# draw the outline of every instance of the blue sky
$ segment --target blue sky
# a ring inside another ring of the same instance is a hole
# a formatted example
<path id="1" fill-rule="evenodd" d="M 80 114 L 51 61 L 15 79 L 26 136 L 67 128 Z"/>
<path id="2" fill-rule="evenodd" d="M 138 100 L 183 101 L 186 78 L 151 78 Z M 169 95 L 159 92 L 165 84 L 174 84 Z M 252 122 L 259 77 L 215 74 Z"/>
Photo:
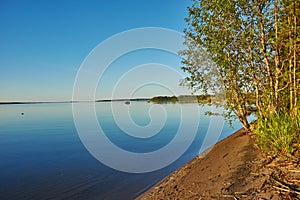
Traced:
<path id="1" fill-rule="evenodd" d="M 1 0 L 0 5 L 0 89 L 0 101 L 56 101 L 71 100 L 74 81 L 79 67 L 88 54 L 100 43 L 117 33 L 135 28 L 150 27 L 161 27 L 175 30 L 181 32 L 185 26 L 184 18 L 187 14 L 187 7 L 191 1 L 167 0 L 103 0 L 95 1 L 73 0 L 17 1 Z M 142 56 L 138 53 L 130 55 L 126 60 L 127 70 L 131 66 L 130 61 L 138 59 L 150 62 L 153 56 L 159 58 L 156 62 L 171 63 L 178 71 L 180 67 L 180 58 L 152 51 L 145 51 Z M 96 95 L 96 99 L 104 99 L 110 97 L 111 84 L 102 85 Z M 154 94 L 161 95 L 169 93 L 158 87 L 154 92 L 142 92 L 137 97 L 148 97 Z M 118 72 L 117 65 L 112 73 L 108 73 L 104 79 L 112 80 Z M 123 98 L 122 94 L 116 94 L 116 98 Z M 119 66 L 123 64 L 120 59 Z"/>

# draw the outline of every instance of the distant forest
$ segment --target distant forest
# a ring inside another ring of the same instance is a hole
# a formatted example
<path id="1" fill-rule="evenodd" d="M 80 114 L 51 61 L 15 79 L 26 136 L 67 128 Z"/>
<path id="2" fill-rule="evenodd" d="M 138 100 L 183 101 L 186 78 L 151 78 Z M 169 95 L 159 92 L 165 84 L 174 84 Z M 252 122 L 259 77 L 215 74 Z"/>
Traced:
<path id="1" fill-rule="evenodd" d="M 156 96 L 150 99 L 150 102 L 159 103 L 178 103 L 176 102 L 183 103 L 211 103 L 213 97 L 210 95 L 181 95 L 177 97 L 175 96 Z"/>

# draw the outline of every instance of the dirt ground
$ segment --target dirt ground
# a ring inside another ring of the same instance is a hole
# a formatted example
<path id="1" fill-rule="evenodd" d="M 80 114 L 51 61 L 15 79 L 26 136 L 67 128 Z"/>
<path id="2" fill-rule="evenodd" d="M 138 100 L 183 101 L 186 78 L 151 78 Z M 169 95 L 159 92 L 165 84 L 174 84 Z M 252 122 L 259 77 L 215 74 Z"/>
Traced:
<path id="1" fill-rule="evenodd" d="M 157 185 L 141 196 L 138 199 L 208 199 L 300 199 L 300 158 L 294 158 L 288 160 L 282 157 L 268 156 L 264 154 L 256 147 L 250 134 L 246 134 L 242 128 L 236 133 L 218 143 L 209 151 L 203 153 L 166 178 Z"/>

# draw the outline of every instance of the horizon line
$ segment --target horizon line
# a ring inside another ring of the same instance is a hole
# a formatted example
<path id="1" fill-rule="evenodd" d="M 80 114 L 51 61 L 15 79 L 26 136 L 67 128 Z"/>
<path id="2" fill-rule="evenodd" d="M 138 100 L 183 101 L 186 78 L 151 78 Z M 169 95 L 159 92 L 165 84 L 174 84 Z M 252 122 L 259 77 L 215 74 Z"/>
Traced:
<path id="1" fill-rule="evenodd" d="M 118 101 L 126 101 L 143 100 L 149 100 L 152 98 L 120 98 L 118 99 L 100 99 L 92 101 L 78 100 L 57 101 L 4 101 L 0 101 L 0 105 L 11 104 L 34 104 L 51 103 L 72 103 L 89 102 L 101 102 Z"/>

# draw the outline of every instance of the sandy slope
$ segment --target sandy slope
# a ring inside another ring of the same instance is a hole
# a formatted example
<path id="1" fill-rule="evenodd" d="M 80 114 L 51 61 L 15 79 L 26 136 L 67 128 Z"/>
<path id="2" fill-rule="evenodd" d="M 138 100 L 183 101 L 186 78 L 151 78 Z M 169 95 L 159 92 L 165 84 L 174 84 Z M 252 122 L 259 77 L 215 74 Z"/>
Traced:
<path id="1" fill-rule="evenodd" d="M 288 164 L 283 168 L 279 168 L 273 164 L 274 158 L 267 158 L 259 149 L 255 147 L 252 138 L 241 129 L 236 133 L 216 144 L 208 153 L 204 153 L 194 159 L 162 181 L 157 185 L 141 196 L 137 199 L 291 199 L 298 199 L 300 196 L 297 192 L 300 188 L 294 184 L 294 189 L 287 192 L 276 187 L 288 189 L 284 184 L 291 184 L 285 179 L 300 180 L 300 173 L 296 173 L 299 168 L 299 161 L 292 164 Z M 289 173 L 287 166 L 294 169 L 294 173 Z"/>

